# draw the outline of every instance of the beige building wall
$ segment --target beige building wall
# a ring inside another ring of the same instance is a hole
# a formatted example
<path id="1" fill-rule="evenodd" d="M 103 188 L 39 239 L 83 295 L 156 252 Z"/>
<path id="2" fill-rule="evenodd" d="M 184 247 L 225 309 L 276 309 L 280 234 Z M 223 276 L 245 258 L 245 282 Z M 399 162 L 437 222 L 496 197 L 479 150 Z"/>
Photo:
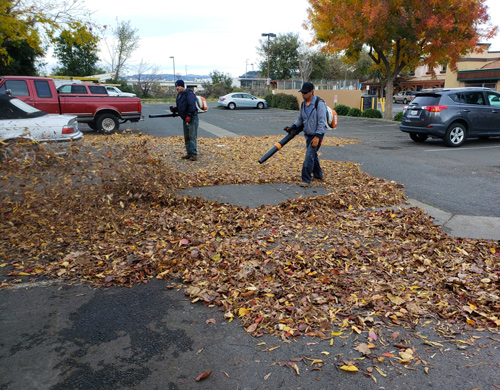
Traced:
<path id="1" fill-rule="evenodd" d="M 351 108 L 355 107 L 360 109 L 361 101 L 361 90 L 314 90 L 315 95 L 323 99 L 329 107 L 334 108 L 336 105 L 343 104 Z M 296 96 L 300 105 L 303 100 L 301 94 L 295 90 L 273 90 L 273 93 L 276 94 L 281 93 Z"/>
<path id="2" fill-rule="evenodd" d="M 500 53 L 495 51 L 490 53 L 488 50 L 489 44 L 485 49 L 482 53 L 472 53 L 458 62 L 457 65 L 457 71 L 453 71 L 448 67 L 446 74 L 445 83 L 445 88 L 451 88 L 464 87 L 465 83 L 457 80 L 458 76 L 458 71 L 464 71 L 477 70 L 483 68 L 487 64 L 493 61 L 498 60 Z"/>

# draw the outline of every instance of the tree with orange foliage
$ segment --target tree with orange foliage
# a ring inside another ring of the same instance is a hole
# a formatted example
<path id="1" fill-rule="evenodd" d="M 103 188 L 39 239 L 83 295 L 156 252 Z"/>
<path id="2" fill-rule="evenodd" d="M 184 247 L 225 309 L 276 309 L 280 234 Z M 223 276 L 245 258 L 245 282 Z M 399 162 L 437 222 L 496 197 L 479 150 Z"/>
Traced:
<path id="1" fill-rule="evenodd" d="M 486 23 L 490 20 L 484 0 L 428 0 L 424 2 L 420 0 L 309 0 L 308 19 L 307 27 L 315 32 L 314 43 L 323 45 L 323 51 L 335 53 L 342 52 L 349 61 L 357 60 L 364 46 L 368 49 L 369 56 L 385 76 L 386 106 L 385 115 L 386 119 L 392 119 L 392 99 L 394 82 L 397 76 L 406 68 L 413 70 L 419 65 L 428 65 L 431 70 L 439 64 L 449 64 L 450 70 L 456 70 L 457 61 L 465 55 L 475 50 L 480 40 L 490 39 L 497 34 L 497 28 Z"/>

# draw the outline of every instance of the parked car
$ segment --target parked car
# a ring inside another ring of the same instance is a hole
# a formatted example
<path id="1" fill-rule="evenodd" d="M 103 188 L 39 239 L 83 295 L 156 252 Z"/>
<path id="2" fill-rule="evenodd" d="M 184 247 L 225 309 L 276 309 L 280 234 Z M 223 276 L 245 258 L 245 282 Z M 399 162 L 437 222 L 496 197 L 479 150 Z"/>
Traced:
<path id="1" fill-rule="evenodd" d="M 400 130 L 408 133 L 414 142 L 424 142 L 428 137 L 441 138 L 448 147 L 460 147 L 468 138 L 488 138 L 494 136 L 500 136 L 500 93 L 487 88 L 450 88 L 448 89 L 437 89 L 420 91 L 408 106 L 404 108 L 402 121 L 400 125 Z"/>
<path id="2" fill-rule="evenodd" d="M 393 97 L 393 103 L 401 103 L 406 104 L 411 101 L 412 101 L 415 96 L 417 92 L 415 91 L 402 91 L 395 95 Z"/>
<path id="3" fill-rule="evenodd" d="M 107 96 L 108 94 L 106 87 L 102 85 L 88 84 L 64 84 L 57 87 L 57 92 L 60 94 L 71 94 L 88 95 L 86 94 L 95 95 L 103 95 Z"/>
<path id="4" fill-rule="evenodd" d="M 0 94 L 0 148 L 1 150 L 0 157 L 5 157 L 7 154 L 7 149 L 18 141 L 27 140 L 37 143 L 67 142 L 81 139 L 83 135 L 78 128 L 77 116 L 71 115 L 57 115 L 48 114 L 33 107 L 14 97 L 3 94 Z"/>
<path id="5" fill-rule="evenodd" d="M 267 100 L 259 98 L 247 93 L 231 93 L 226 95 L 219 98 L 218 102 L 218 106 L 227 108 L 232 110 L 236 108 L 255 108 L 262 109 L 268 107 Z"/>
<path id="6" fill-rule="evenodd" d="M 119 88 L 112 86 L 106 86 L 106 89 L 110 97 L 111 96 L 121 96 L 132 97 L 136 97 L 137 95 L 133 93 L 125 92 L 121 91 Z"/>

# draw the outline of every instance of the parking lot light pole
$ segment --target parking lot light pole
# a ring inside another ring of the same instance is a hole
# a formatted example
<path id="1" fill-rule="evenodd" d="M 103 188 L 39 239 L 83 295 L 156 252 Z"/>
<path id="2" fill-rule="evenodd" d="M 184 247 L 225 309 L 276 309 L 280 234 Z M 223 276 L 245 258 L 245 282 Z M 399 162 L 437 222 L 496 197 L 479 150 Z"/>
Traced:
<path id="1" fill-rule="evenodd" d="M 267 78 L 268 89 L 269 91 L 270 81 L 270 38 L 273 37 L 273 38 L 276 37 L 276 34 L 272 33 L 262 33 L 261 35 L 264 37 L 268 36 L 267 37 L 267 59 L 268 64 L 267 69 L 268 67 Z"/>
<path id="2" fill-rule="evenodd" d="M 174 84 L 176 80 L 175 81 L 176 77 L 175 70 L 175 61 L 174 56 L 170 56 L 170 57 L 173 61 L 173 68 L 174 76 L 173 74 Z"/>

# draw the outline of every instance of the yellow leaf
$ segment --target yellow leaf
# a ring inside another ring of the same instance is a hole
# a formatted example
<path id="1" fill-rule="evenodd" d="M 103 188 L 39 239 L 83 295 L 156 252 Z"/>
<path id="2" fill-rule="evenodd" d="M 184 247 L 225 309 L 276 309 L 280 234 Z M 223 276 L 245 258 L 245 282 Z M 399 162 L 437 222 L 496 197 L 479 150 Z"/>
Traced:
<path id="1" fill-rule="evenodd" d="M 352 372 L 357 372 L 358 370 L 358 368 L 356 366 L 352 365 L 344 365 L 339 368 L 345 371 Z"/>
<path id="2" fill-rule="evenodd" d="M 311 364 L 312 367 L 315 363 L 316 364 L 323 363 L 323 361 L 319 359 L 315 359 L 317 360 L 313 360 Z"/>
<path id="3" fill-rule="evenodd" d="M 491 253 L 495 254 L 496 253 L 496 249 L 494 248 L 490 248 Z"/>
<path id="4" fill-rule="evenodd" d="M 378 366 L 374 366 L 374 367 L 381 376 L 385 377 L 388 375 L 384 373 Z"/>
<path id="5" fill-rule="evenodd" d="M 240 317 L 247 315 L 247 314 L 251 311 L 245 308 L 240 308 L 238 313 Z"/>
<path id="6" fill-rule="evenodd" d="M 24 272 L 20 272 L 16 275 L 23 276 L 28 276 L 31 274 Z"/>
<path id="7" fill-rule="evenodd" d="M 361 334 L 361 330 L 355 326 L 354 325 L 351 327 L 353 331 L 354 331 L 358 334 Z"/>

